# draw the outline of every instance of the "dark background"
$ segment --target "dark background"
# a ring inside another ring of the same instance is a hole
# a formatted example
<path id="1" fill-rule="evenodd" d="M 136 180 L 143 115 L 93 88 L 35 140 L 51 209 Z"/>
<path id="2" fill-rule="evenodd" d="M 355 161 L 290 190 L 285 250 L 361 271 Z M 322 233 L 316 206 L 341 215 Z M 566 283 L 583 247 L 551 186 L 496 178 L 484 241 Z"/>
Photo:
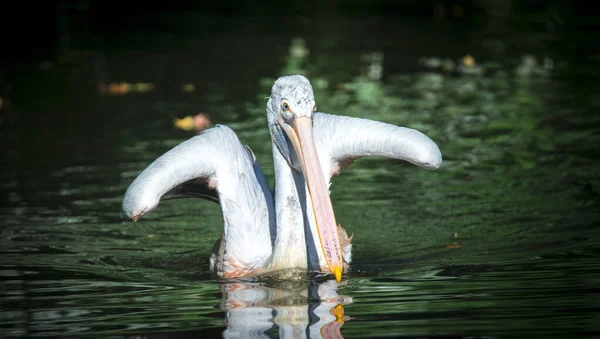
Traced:
<path id="1" fill-rule="evenodd" d="M 0 50 L 0 97 L 4 101 L 0 111 L 0 129 L 12 126 L 19 120 L 42 121 L 49 116 L 65 117 L 65 102 L 91 102 L 84 94 L 94 94 L 99 83 L 144 81 L 156 84 L 155 95 L 176 95 L 181 82 L 197 82 L 197 92 L 219 96 L 223 93 L 235 93 L 237 102 L 252 100 L 256 94 L 257 78 L 276 75 L 281 69 L 291 39 L 299 35 L 307 40 L 314 63 L 326 63 L 331 72 L 327 78 L 346 81 L 343 69 L 356 68 L 348 64 L 359 59 L 352 55 L 379 50 L 384 54 L 385 76 L 420 70 L 419 58 L 426 56 L 450 57 L 456 60 L 470 53 L 479 61 L 502 60 L 516 65 L 525 53 L 569 63 L 569 72 L 578 76 L 578 84 L 596 87 L 598 74 L 589 71 L 589 64 L 597 65 L 600 60 L 600 18 L 586 1 L 531 0 L 517 1 L 493 0 L 480 1 L 456 0 L 394 1 L 386 0 L 270 1 L 257 2 L 237 1 L 186 1 L 138 2 L 82 0 L 77 1 L 9 2 L 3 5 L 0 24 L 3 34 Z M 81 111 L 80 106 L 76 114 L 80 117 L 93 115 L 93 110 Z M 35 123 L 21 126 L 29 129 L 38 127 Z"/>
<path id="2" fill-rule="evenodd" d="M 228 29 L 230 18 L 256 18 L 257 23 L 264 26 L 265 31 L 287 29 L 278 24 L 287 19 L 303 18 L 309 20 L 340 18 L 360 20 L 367 19 L 374 21 L 390 19 L 433 18 L 440 20 L 455 20 L 476 30 L 475 21 L 502 21 L 498 29 L 517 24 L 518 18 L 528 17 L 530 24 L 543 26 L 550 32 L 561 35 L 570 30 L 588 30 L 592 33 L 598 33 L 598 15 L 587 1 L 568 1 L 528 0 L 518 1 L 488 0 L 484 1 L 452 0 L 432 1 L 407 0 L 399 1 L 386 0 L 266 1 L 259 2 L 235 1 L 172 1 L 150 2 L 98 1 L 75 1 L 10 2 L 4 6 L 0 24 L 5 36 L 1 56 L 5 67 L 16 61 L 53 59 L 66 45 L 93 46 L 99 36 L 118 36 L 137 31 L 156 32 L 176 32 L 185 22 L 168 20 L 182 11 L 196 14 L 192 22 L 210 19 L 213 23 L 213 30 Z M 220 26 L 218 18 L 224 21 Z"/>

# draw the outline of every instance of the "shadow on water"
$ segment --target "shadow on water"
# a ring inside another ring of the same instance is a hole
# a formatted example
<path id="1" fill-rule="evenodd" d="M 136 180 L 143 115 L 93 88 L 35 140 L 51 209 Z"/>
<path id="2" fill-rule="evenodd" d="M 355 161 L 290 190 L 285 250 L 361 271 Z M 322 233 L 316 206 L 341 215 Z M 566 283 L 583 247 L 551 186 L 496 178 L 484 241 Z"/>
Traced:
<path id="1" fill-rule="evenodd" d="M 598 146 L 600 142 L 600 99 L 596 89 L 599 70 L 593 44 L 570 49 L 574 41 L 590 42 L 588 34 L 570 31 L 552 6 L 543 14 L 525 19 L 477 17 L 464 21 L 371 19 L 362 21 L 291 19 L 296 25 L 274 25 L 282 30 L 270 30 L 250 21 L 232 20 L 225 30 L 211 20 L 194 25 L 198 16 L 165 14 L 161 22 L 179 22 L 180 34 L 139 33 L 97 38 L 88 46 L 64 48 L 57 61 L 31 65 L 18 64 L 9 90 L 0 75 L 1 123 L 0 186 L 0 327 L 5 337 L 242 337 L 578 337 L 593 336 L 598 330 L 595 288 L 600 281 Z M 407 163 L 385 159 L 361 159 L 333 180 L 331 196 L 337 219 L 354 237 L 352 270 L 341 285 L 318 278 L 297 280 L 215 281 L 208 272 L 208 252 L 221 233 L 222 218 L 218 207 L 208 201 L 168 200 L 138 223 L 121 222 L 119 210 L 125 188 L 152 160 L 194 133 L 173 127 L 175 119 L 204 112 L 213 122 L 230 125 L 244 142 L 251 146 L 268 178 L 273 179 L 270 138 L 265 126 L 264 99 L 278 74 L 304 73 L 311 79 L 320 111 L 372 119 L 419 129 L 439 144 L 445 161 L 438 172 L 423 171 Z M 435 15 L 454 13 L 440 4 Z"/>

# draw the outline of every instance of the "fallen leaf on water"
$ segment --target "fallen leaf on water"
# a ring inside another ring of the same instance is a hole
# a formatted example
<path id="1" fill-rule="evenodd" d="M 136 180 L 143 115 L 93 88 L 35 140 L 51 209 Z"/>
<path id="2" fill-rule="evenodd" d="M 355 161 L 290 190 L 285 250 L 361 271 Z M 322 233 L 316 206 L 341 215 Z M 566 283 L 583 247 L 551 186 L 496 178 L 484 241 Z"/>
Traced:
<path id="1" fill-rule="evenodd" d="M 118 95 L 125 95 L 132 92 L 145 93 L 152 91 L 154 88 L 154 84 L 152 83 L 139 82 L 134 84 L 123 82 L 118 83 L 107 83 L 109 84 L 101 83 L 97 83 L 97 91 L 99 94 Z"/>
<path id="2" fill-rule="evenodd" d="M 181 86 L 181 88 L 182 92 L 187 93 L 191 93 L 195 91 L 195 85 L 190 83 L 188 83 Z"/>
<path id="3" fill-rule="evenodd" d="M 139 82 L 135 84 L 134 88 L 136 92 L 143 93 L 152 91 L 154 89 L 154 85 L 153 83 L 149 83 Z"/>
<path id="4" fill-rule="evenodd" d="M 175 118 L 174 120 L 174 124 L 176 128 L 181 129 L 188 131 L 192 130 L 194 125 L 193 124 L 193 117 L 191 116 L 187 116 L 181 119 Z"/>
<path id="5" fill-rule="evenodd" d="M 473 67 L 475 64 L 475 60 L 471 55 L 467 54 L 467 55 L 463 57 L 462 62 L 465 67 Z"/>
<path id="6" fill-rule="evenodd" d="M 211 121 L 204 113 L 200 113 L 194 116 L 187 116 L 181 119 L 174 118 L 174 127 L 181 129 L 188 131 L 194 130 L 199 132 L 211 126 Z"/>
<path id="7" fill-rule="evenodd" d="M 456 249 L 461 248 L 461 245 L 459 244 L 448 244 L 444 246 L 444 248 L 449 249 Z"/>

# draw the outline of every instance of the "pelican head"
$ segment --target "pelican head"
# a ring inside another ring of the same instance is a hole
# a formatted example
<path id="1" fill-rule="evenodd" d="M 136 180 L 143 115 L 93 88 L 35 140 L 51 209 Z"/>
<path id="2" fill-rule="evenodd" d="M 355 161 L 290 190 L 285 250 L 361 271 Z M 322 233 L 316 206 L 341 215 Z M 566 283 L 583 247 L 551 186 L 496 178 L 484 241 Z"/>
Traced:
<path id="1" fill-rule="evenodd" d="M 339 282 L 340 281 L 343 267 L 341 244 L 338 236 L 336 223 L 329 195 L 329 188 L 324 176 L 319 160 L 313 135 L 312 122 L 313 113 L 316 109 L 314 96 L 311 84 L 304 76 L 298 75 L 279 77 L 272 88 L 271 95 L 267 104 L 267 115 L 272 137 L 279 151 L 293 169 L 303 174 L 309 191 L 322 249 L 329 268 Z"/>
<path id="2" fill-rule="evenodd" d="M 271 95 L 267 104 L 267 115 L 272 137 L 277 147 L 290 166 L 299 172 L 303 172 L 300 160 L 293 144 L 298 139 L 293 137 L 288 138 L 295 122 L 297 118 L 302 117 L 312 120 L 312 114 L 316 110 L 316 106 L 312 87 L 308 79 L 300 75 L 294 75 L 281 77 L 276 81 L 272 88 Z"/>
<path id="3" fill-rule="evenodd" d="M 285 76 L 281 77 L 274 83 L 267 107 L 269 122 L 272 123 L 281 118 L 290 120 L 294 116 L 299 116 L 312 117 L 312 113 L 316 110 L 315 101 L 312 87 L 308 79 L 301 75 L 294 75 L 290 76 Z"/>

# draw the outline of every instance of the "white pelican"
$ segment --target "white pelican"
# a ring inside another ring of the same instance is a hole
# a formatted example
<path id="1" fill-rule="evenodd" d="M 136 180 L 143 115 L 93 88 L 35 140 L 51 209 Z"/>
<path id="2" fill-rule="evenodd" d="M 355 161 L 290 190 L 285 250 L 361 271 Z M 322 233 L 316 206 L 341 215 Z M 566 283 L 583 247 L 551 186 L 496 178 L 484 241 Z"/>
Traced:
<path id="1" fill-rule="evenodd" d="M 250 149 L 242 144 L 230 128 L 219 125 L 181 143 L 154 161 L 134 180 L 125 193 L 122 209 L 124 216 L 135 221 L 156 207 L 161 200 L 194 196 L 207 198 L 219 202 L 223 213 L 223 233 L 220 243 L 211 256 L 210 269 L 222 278 L 245 277 L 283 269 L 297 268 L 333 274 L 338 282 L 351 261 L 351 240 L 336 223 L 329 195 L 330 179 L 358 158 L 366 156 L 383 156 L 405 160 L 426 169 L 438 169 L 442 160 L 440 150 L 433 141 L 419 131 L 364 119 L 317 113 L 313 91 L 309 81 L 302 75 L 280 77 L 274 84 L 267 105 L 267 118 L 272 140 L 275 172 L 275 186 L 273 194 Z"/>

